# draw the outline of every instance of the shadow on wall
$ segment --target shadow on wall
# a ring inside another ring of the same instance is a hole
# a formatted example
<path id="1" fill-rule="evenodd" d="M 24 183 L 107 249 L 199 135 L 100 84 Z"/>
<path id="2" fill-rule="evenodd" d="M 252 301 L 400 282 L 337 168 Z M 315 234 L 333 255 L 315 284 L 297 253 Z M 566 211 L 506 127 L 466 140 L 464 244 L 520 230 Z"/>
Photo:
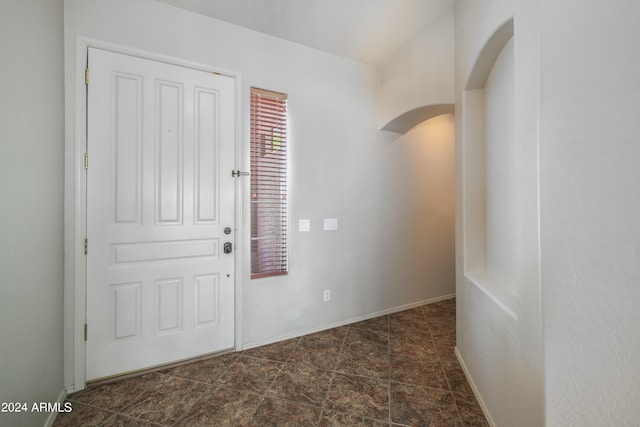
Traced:
<path id="1" fill-rule="evenodd" d="M 515 184 L 521 181 L 518 165 L 520 149 L 515 131 L 515 117 L 513 20 L 508 20 L 494 33 L 482 50 L 472 70 L 463 95 L 464 114 L 462 119 L 464 132 L 463 150 L 466 154 L 463 166 L 465 173 L 463 215 L 465 226 L 464 268 L 466 277 L 512 317 L 517 319 L 517 287 L 518 277 L 515 269 L 519 264 L 517 257 L 519 241 L 525 232 L 517 230 L 522 216 Z"/>
<path id="2" fill-rule="evenodd" d="M 402 114 L 393 119 L 381 128 L 381 130 L 395 132 L 403 134 L 425 121 L 440 115 L 454 112 L 454 104 L 438 104 L 436 105 L 429 105 L 416 108 Z"/>
<path id="3" fill-rule="evenodd" d="M 376 231 L 379 241 L 398 243 L 390 250 L 384 249 L 384 262 L 380 267 L 379 273 L 384 282 L 393 283 L 389 291 L 404 297 L 404 301 L 398 300 L 398 304 L 414 301 L 423 301 L 436 296 L 453 295 L 455 290 L 455 120 L 452 112 L 434 117 L 419 123 L 384 149 L 384 170 L 385 178 L 378 188 L 384 196 L 375 210 L 380 219 L 380 223 L 393 225 Z M 395 294 L 390 298 L 399 298 Z"/>

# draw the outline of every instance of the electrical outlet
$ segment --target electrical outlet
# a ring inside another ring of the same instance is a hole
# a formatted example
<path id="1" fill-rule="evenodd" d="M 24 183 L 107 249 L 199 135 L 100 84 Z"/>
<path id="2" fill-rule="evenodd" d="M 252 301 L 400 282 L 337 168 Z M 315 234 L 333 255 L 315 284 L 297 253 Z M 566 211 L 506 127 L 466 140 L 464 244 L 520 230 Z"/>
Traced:
<path id="1" fill-rule="evenodd" d="M 325 290 L 324 291 L 324 302 L 326 302 L 330 301 L 331 296 L 330 295 L 330 291 L 331 290 L 327 289 Z"/>

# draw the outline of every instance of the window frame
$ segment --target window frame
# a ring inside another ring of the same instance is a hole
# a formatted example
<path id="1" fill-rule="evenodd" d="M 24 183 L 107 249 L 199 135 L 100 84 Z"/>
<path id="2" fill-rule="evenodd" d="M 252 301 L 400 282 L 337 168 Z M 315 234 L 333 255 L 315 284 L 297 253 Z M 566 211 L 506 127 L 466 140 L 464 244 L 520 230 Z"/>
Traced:
<path id="1" fill-rule="evenodd" d="M 255 279 L 289 274 L 289 189 L 288 140 L 288 95 L 251 86 L 250 91 L 250 249 L 250 278 Z"/>

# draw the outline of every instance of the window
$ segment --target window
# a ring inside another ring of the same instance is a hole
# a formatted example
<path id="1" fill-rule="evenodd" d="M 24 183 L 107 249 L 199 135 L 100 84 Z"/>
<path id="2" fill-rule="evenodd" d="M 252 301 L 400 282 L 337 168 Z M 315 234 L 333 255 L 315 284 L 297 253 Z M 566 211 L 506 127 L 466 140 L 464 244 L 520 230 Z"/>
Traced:
<path id="1" fill-rule="evenodd" d="M 251 162 L 251 279 L 286 274 L 288 266 L 287 236 L 288 232 L 288 187 L 287 164 L 287 95 L 255 88 L 251 88 L 250 150 Z"/>

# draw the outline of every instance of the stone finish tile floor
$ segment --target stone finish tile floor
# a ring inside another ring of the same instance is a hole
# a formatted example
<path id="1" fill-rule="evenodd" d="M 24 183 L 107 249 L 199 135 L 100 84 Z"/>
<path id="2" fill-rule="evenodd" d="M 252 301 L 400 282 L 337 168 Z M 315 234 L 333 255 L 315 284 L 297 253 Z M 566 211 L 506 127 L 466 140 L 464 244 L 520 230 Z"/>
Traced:
<path id="1" fill-rule="evenodd" d="M 453 352 L 455 344 L 455 298 L 261 347 L 198 361 L 106 384 L 90 386 L 85 390 L 68 396 L 73 412 L 59 414 L 53 426 L 376 426 L 489 426 Z"/>

